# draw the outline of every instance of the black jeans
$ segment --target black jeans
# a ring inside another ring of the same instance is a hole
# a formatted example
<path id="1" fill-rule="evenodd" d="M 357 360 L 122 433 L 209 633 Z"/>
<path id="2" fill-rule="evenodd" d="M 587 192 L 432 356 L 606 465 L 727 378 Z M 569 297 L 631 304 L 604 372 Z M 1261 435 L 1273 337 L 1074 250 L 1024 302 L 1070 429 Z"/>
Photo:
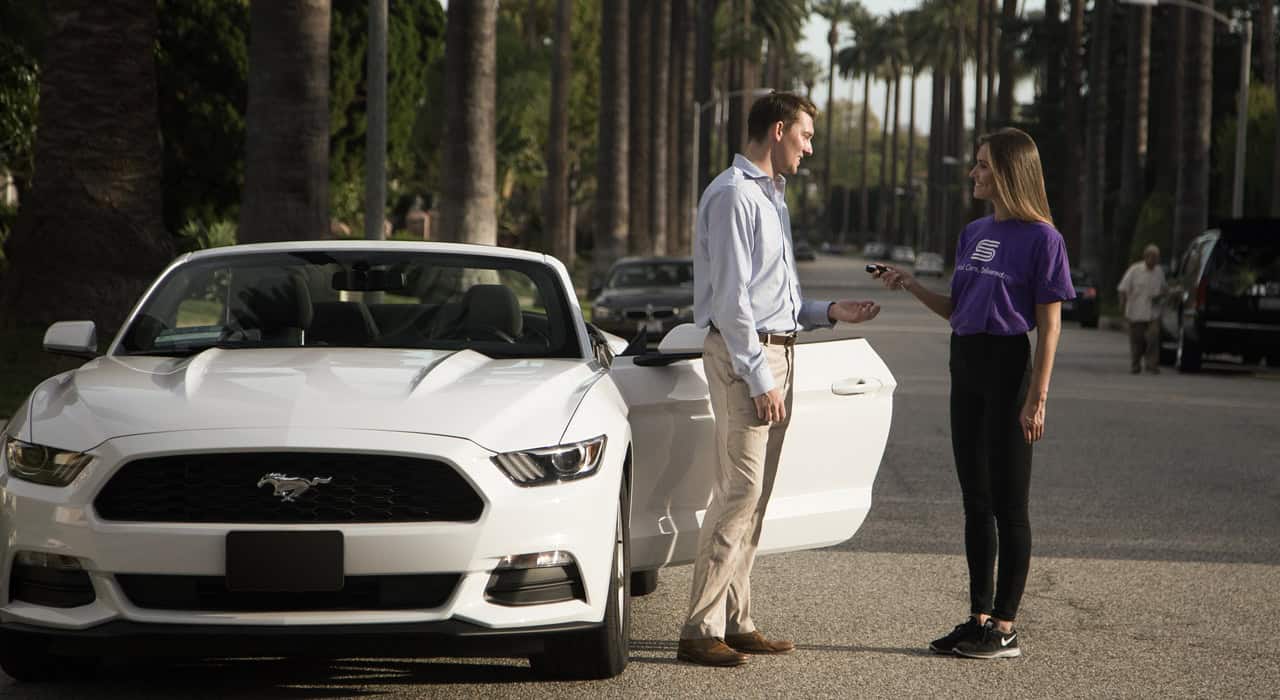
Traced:
<path id="1" fill-rule="evenodd" d="M 1018 418 L 1027 390 L 1030 372 L 1030 346 L 1028 336 L 952 335 L 950 365 L 952 383 L 950 404 L 953 451 L 963 499 L 965 523 L 965 544 L 970 582 L 971 614 L 989 614 L 1004 620 L 1014 620 L 1024 589 L 1030 560 L 1031 536 L 1028 509 L 1032 449 L 1023 436 Z M 998 553 L 998 579 L 992 583 Z"/>

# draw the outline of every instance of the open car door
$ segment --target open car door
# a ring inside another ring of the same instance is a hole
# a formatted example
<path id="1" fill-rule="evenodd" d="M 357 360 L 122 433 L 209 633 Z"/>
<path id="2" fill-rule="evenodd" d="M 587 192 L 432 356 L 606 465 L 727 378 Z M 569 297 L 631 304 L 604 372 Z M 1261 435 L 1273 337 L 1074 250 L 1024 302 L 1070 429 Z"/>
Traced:
<path id="1" fill-rule="evenodd" d="M 872 486 L 883 455 L 890 426 L 895 379 L 865 339 L 857 338 L 797 344 L 793 412 L 766 516 L 759 551 L 763 553 L 822 547 L 847 540 L 858 530 L 870 507 Z M 671 331 L 656 353 L 617 356 L 609 372 L 629 406 L 633 440 L 633 471 L 631 532 L 633 570 L 646 570 L 693 561 L 716 470 L 716 442 L 708 389 L 700 357 L 705 331 L 686 324 Z"/>

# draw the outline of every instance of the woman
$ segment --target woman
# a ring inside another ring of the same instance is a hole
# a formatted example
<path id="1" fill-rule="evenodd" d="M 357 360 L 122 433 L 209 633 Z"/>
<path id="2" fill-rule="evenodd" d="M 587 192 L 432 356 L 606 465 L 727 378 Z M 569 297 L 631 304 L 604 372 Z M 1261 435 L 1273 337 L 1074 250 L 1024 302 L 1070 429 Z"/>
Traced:
<path id="1" fill-rule="evenodd" d="M 974 182 L 973 197 L 991 202 L 995 213 L 967 224 L 959 239 L 950 297 L 927 290 L 905 271 L 886 265 L 876 275 L 891 289 L 906 289 L 931 310 L 950 321 L 951 421 L 953 449 L 965 513 L 965 545 L 970 585 L 970 618 L 930 644 L 932 651 L 978 658 L 1020 657 L 1019 637 L 1014 625 L 1029 566 L 1031 544 L 1028 505 L 1032 444 L 1044 435 L 1046 399 L 1060 330 L 1060 304 L 1074 295 L 1063 237 L 1052 225 L 1038 151 L 1032 139 L 1019 129 L 1005 128 L 982 137 L 971 176 Z M 1027 333 L 1036 329 L 1036 348 L 1032 359 Z M 998 576 L 993 576 L 998 553 Z"/>

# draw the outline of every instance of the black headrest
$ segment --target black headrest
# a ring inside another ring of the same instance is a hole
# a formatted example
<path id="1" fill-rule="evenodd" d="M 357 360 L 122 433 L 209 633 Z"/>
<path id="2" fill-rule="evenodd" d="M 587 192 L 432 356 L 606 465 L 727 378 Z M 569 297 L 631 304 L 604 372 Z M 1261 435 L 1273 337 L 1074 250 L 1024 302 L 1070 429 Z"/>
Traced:
<path id="1" fill-rule="evenodd" d="M 369 311 L 362 302 L 315 302 L 313 319 L 307 335 L 308 343 L 325 343 L 342 346 L 359 347 L 367 345 L 376 334 L 375 324 Z"/>
<path id="2" fill-rule="evenodd" d="M 508 287 L 498 284 L 479 284 L 471 287 L 465 292 L 462 301 L 464 312 L 464 326 L 467 330 L 488 328 L 498 330 L 513 338 L 518 338 L 522 333 L 523 319 L 517 297 Z"/>

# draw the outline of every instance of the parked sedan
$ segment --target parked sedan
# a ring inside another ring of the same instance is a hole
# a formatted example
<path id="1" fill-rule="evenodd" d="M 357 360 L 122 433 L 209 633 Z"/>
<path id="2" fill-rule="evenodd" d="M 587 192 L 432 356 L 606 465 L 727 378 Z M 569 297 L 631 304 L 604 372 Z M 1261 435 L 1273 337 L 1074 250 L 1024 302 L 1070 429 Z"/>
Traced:
<path id="1" fill-rule="evenodd" d="M 890 258 L 892 262 L 910 264 L 915 261 L 916 254 L 914 248 L 904 245 L 898 245 L 892 247 L 890 251 Z"/>
<path id="2" fill-rule="evenodd" d="M 585 324 L 566 268 L 553 258 L 527 251 L 457 244 L 348 241 L 231 246 L 182 256 L 159 276 L 100 357 L 94 323 L 85 320 L 53 324 L 45 336 L 45 350 L 87 358 L 87 364 L 39 383 L 0 435 L 0 669 L 22 681 L 82 676 L 109 654 L 229 656 L 478 655 L 523 656 L 548 676 L 598 678 L 619 674 L 628 662 L 632 583 L 651 583 L 650 571 L 692 561 L 715 475 L 717 445 L 700 355 L 705 330 L 680 325 L 655 352 L 617 355 L 624 343 Z M 865 518 L 890 424 L 895 379 L 864 338 L 796 345 L 795 414 L 775 484 L 759 547 L 763 553 L 826 546 L 851 538 Z M 857 450 L 831 450 L 831 434 L 847 435 Z"/>
<path id="3" fill-rule="evenodd" d="M 922 252 L 916 258 L 914 262 L 914 271 L 916 276 L 930 275 L 940 277 L 944 275 L 944 262 L 943 258 L 940 254 L 931 252 Z"/>
<path id="4" fill-rule="evenodd" d="M 806 238 L 799 238 L 794 241 L 794 254 L 797 261 L 814 261 L 816 257 L 815 251 Z"/>
<path id="5" fill-rule="evenodd" d="M 610 270 L 602 289 L 593 291 L 592 323 L 603 330 L 629 340 L 643 335 L 646 342 L 655 343 L 667 332 L 680 323 L 691 322 L 693 317 L 693 264 L 691 258 L 624 258 L 615 263 Z"/>

